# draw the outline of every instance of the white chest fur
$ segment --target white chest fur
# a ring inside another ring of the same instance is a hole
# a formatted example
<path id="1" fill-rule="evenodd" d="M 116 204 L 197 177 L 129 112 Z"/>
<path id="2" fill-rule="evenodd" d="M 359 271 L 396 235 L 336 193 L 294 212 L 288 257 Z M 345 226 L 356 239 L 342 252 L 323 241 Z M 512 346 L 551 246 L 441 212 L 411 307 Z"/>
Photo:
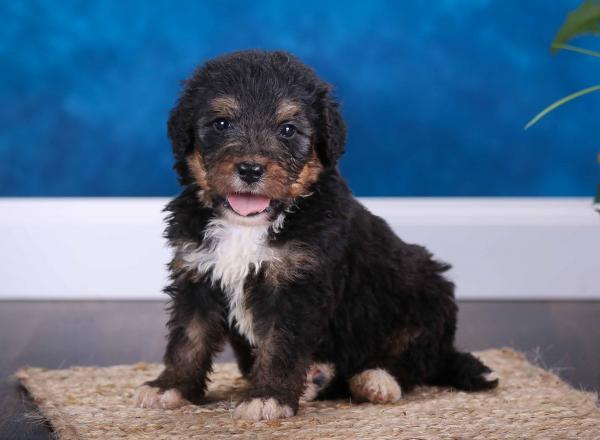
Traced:
<path id="1" fill-rule="evenodd" d="M 214 219 L 209 224 L 205 232 L 205 242 L 200 248 L 190 249 L 190 245 L 184 245 L 180 250 L 185 265 L 201 274 L 209 274 L 212 284 L 219 284 L 226 296 L 229 304 L 229 322 L 231 326 L 235 318 L 236 325 L 240 333 L 245 336 L 252 345 L 256 345 L 257 342 L 253 326 L 253 316 L 245 305 L 244 285 L 245 279 L 251 270 L 258 271 L 263 263 L 271 261 L 274 257 L 274 252 L 266 243 L 269 225 L 265 224 L 255 225 L 243 225 L 232 223 L 222 219 Z"/>

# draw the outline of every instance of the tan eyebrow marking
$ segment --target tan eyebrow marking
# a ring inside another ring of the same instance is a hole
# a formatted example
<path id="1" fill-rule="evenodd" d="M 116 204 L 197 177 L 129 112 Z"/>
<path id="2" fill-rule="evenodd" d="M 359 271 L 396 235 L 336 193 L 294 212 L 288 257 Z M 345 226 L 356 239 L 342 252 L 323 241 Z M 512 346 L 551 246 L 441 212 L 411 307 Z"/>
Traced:
<path id="1" fill-rule="evenodd" d="M 231 96 L 222 96 L 214 98 L 210 103 L 210 106 L 213 111 L 224 116 L 232 117 L 235 116 L 236 111 L 239 110 L 239 104 L 235 98 Z"/>
<path id="2" fill-rule="evenodd" d="M 280 102 L 276 111 L 276 118 L 278 123 L 281 123 L 291 119 L 297 115 L 300 112 L 301 108 L 297 103 L 289 100 L 284 100 Z"/>

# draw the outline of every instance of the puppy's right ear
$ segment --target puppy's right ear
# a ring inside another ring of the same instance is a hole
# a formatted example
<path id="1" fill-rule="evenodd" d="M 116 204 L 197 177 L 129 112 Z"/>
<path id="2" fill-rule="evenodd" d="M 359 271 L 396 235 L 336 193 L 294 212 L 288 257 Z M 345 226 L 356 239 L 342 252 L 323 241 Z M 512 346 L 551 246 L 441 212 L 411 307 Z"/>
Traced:
<path id="1" fill-rule="evenodd" d="M 167 124 L 168 134 L 172 144 L 172 149 L 175 161 L 174 167 L 179 177 L 180 184 L 185 185 L 192 183 L 192 179 L 186 161 L 187 156 L 193 151 L 195 138 L 194 133 L 194 121 L 195 117 L 193 109 L 187 102 L 189 101 L 184 93 L 178 101 L 175 107 L 171 110 Z"/>

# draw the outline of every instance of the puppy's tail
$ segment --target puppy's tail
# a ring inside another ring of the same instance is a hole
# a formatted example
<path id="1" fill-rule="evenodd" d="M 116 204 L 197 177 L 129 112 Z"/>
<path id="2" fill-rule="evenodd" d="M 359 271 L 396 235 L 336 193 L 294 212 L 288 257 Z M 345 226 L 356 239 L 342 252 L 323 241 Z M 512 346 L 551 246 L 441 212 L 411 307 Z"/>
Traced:
<path id="1" fill-rule="evenodd" d="M 447 358 L 438 376 L 434 379 L 433 384 L 443 386 L 449 386 L 456 389 L 467 391 L 481 391 L 495 388 L 498 384 L 498 379 L 490 380 L 489 376 L 492 372 L 488 367 L 470 353 L 452 351 Z"/>

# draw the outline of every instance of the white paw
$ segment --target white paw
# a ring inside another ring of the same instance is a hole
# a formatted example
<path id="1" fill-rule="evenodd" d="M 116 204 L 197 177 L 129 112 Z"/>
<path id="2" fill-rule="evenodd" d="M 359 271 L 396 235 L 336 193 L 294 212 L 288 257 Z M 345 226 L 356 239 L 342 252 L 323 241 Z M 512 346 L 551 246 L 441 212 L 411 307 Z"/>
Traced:
<path id="1" fill-rule="evenodd" d="M 401 388 L 395 378 L 386 371 L 382 369 L 370 369 L 362 372 L 352 377 L 349 382 L 351 392 L 354 398 L 359 401 L 366 401 L 383 404 L 397 402 L 402 396 Z"/>
<path id="2" fill-rule="evenodd" d="M 335 368 L 333 364 L 317 363 L 312 364 L 307 372 L 307 377 L 304 391 L 300 399 L 302 401 L 311 401 L 315 399 L 322 390 L 326 388 L 333 378 L 335 374 Z"/>
<path id="3" fill-rule="evenodd" d="M 240 403 L 236 408 L 234 412 L 234 417 L 237 419 L 243 419 L 256 421 L 263 420 L 271 420 L 292 417 L 294 414 L 292 408 L 287 405 L 279 404 L 274 398 L 264 399 L 256 398 L 251 400 Z"/>
<path id="4" fill-rule="evenodd" d="M 135 406 L 143 408 L 164 409 L 174 409 L 189 404 L 182 396 L 179 390 L 175 389 L 169 389 L 163 392 L 162 392 L 157 388 L 146 385 L 144 385 L 136 389 L 134 396 Z"/>
<path id="5" fill-rule="evenodd" d="M 500 378 L 498 374 L 494 371 L 490 371 L 492 372 L 486 373 L 482 376 L 486 379 L 484 380 L 490 381 L 499 380 Z"/>

